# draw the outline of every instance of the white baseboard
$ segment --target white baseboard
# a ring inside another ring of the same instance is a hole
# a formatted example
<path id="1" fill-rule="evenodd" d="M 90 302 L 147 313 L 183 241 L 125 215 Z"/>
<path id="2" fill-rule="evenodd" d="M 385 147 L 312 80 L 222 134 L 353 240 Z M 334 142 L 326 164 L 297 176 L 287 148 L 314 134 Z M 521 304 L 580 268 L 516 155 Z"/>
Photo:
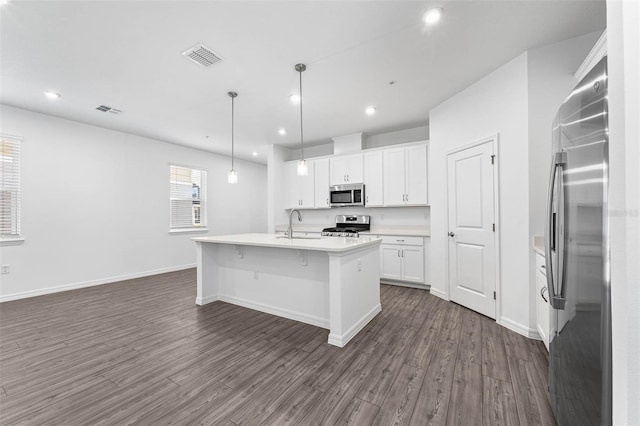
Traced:
<path id="1" fill-rule="evenodd" d="M 183 265 L 147 271 L 131 274 L 93 280 L 53 287 L 5 295 L 0 296 L 0 303 L 32 297 L 72 290 L 106 284 L 160 274 L 188 269 L 196 267 L 196 263 L 193 264 Z"/>
<path id="2" fill-rule="evenodd" d="M 392 285 L 404 287 L 409 288 L 423 289 L 429 291 L 430 287 L 430 285 L 421 283 L 414 283 L 406 281 L 398 281 L 381 278 L 380 281 L 381 284 Z"/>
<path id="3" fill-rule="evenodd" d="M 367 313 L 359 320 L 348 330 L 341 336 L 333 333 L 330 333 L 328 337 L 328 343 L 339 347 L 343 347 L 359 332 L 382 310 L 380 304 L 377 304 L 372 310 Z"/>
<path id="4" fill-rule="evenodd" d="M 430 291 L 431 294 L 444 300 L 449 301 L 449 300 L 446 295 L 446 293 L 431 286 L 429 291 Z"/>
<path id="5" fill-rule="evenodd" d="M 542 340 L 536 328 L 531 328 L 504 317 L 502 317 L 497 323 L 502 326 L 511 330 L 528 338 Z"/>
<path id="6" fill-rule="evenodd" d="M 211 296 L 203 298 L 196 297 L 196 304 L 201 306 L 204 305 L 220 300 L 217 296 Z"/>
<path id="7" fill-rule="evenodd" d="M 327 329 L 330 329 L 329 319 L 305 314 L 271 305 L 256 302 L 228 295 L 219 295 L 218 300 L 230 303 L 259 311 L 278 316 L 290 319 L 308 324 Z"/>

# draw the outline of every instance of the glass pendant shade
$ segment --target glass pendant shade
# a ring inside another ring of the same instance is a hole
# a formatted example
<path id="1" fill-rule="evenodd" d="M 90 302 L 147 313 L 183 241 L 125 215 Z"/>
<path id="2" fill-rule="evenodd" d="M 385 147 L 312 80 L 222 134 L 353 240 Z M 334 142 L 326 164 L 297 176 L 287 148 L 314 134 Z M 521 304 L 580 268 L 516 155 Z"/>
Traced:
<path id="1" fill-rule="evenodd" d="M 308 174 L 308 168 L 305 160 L 304 159 L 300 159 L 302 160 L 299 160 L 297 168 L 297 175 L 300 176 L 307 176 Z"/>
<path id="2" fill-rule="evenodd" d="M 231 184 L 237 184 L 238 180 L 237 172 L 233 169 L 228 172 L 228 183 Z"/>

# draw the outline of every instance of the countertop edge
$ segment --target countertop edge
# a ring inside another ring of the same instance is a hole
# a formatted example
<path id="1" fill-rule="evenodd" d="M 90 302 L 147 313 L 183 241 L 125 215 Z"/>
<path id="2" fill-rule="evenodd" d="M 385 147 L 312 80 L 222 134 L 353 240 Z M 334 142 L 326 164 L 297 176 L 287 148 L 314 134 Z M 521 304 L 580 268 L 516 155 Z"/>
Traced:
<path id="1" fill-rule="evenodd" d="M 287 240 L 278 243 L 259 241 L 224 239 L 231 236 L 211 236 L 207 237 L 195 237 L 191 239 L 198 243 L 209 243 L 230 245 L 263 247 L 287 249 L 314 251 L 337 253 L 345 253 L 362 249 L 366 247 L 379 245 L 382 240 L 374 239 L 366 241 L 358 239 L 359 244 L 351 246 L 341 247 L 320 247 L 308 245 L 301 245 L 294 242 L 286 245 Z M 275 237 L 276 234 L 256 234 L 259 235 L 271 235 Z M 241 235 L 257 235 L 255 234 L 238 234 Z M 297 240 L 300 241 L 315 241 L 313 240 Z M 326 237 L 329 238 L 336 238 L 334 237 Z"/>

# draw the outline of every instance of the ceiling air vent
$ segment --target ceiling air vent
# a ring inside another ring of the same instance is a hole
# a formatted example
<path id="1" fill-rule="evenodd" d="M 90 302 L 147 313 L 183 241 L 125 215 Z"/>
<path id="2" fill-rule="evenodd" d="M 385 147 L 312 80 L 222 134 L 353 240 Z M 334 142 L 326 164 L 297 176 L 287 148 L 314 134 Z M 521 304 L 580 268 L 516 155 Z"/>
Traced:
<path id="1" fill-rule="evenodd" d="M 108 112 L 116 115 L 122 112 L 121 110 L 117 109 L 104 105 L 99 105 L 96 109 L 103 112 Z"/>
<path id="2" fill-rule="evenodd" d="M 220 57 L 211 50 L 202 44 L 199 44 L 183 52 L 181 54 L 196 63 L 202 66 L 207 67 L 221 61 L 223 59 Z"/>

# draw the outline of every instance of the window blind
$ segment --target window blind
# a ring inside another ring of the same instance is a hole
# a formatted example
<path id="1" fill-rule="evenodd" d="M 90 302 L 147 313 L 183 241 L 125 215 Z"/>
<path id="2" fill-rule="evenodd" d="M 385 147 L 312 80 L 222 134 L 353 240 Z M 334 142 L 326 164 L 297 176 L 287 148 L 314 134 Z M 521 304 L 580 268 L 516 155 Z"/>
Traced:
<path id="1" fill-rule="evenodd" d="M 177 165 L 170 165 L 170 229 L 174 230 L 179 229 L 199 228 L 206 226 L 206 171 Z"/>
<path id="2" fill-rule="evenodd" d="M 21 138 L 13 137 L 7 135 L 0 135 L 0 238 L 15 238 L 20 236 L 20 150 Z"/>

